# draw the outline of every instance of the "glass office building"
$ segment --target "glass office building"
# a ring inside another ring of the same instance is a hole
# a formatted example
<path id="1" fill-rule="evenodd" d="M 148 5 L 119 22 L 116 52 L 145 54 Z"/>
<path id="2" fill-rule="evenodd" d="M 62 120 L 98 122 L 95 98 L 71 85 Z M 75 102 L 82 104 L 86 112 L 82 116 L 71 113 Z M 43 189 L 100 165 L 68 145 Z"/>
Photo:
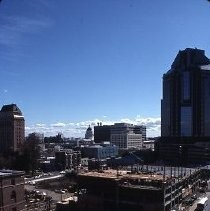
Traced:
<path id="1" fill-rule="evenodd" d="M 210 67 L 210 61 L 205 55 L 204 50 L 194 49 L 188 48 L 179 52 L 174 61 L 170 69 L 167 73 L 163 75 L 163 98 L 161 102 L 161 137 L 205 137 L 210 136 Z"/>

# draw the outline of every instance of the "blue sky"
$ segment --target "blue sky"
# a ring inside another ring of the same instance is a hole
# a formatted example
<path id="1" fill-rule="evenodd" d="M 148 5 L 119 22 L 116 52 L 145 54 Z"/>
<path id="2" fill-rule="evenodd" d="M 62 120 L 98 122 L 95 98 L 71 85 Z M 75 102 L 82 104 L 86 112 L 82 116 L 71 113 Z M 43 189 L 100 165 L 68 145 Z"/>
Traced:
<path id="1" fill-rule="evenodd" d="M 49 135 L 59 132 L 63 132 L 65 136 L 83 136 L 86 128 L 90 123 L 93 127 L 99 120 L 108 125 L 114 122 L 127 122 L 135 124 L 145 124 L 148 128 L 148 136 L 155 136 L 160 134 L 160 100 L 162 96 L 162 76 L 169 68 L 179 50 L 189 47 L 205 49 L 207 57 L 210 57 L 210 4 L 204 0 L 178 0 L 174 1 L 162 0 L 157 1 L 137 0 L 3 0 L 0 5 L 0 105 L 14 103 L 18 105 L 25 116 L 27 132 L 39 131 Z"/>

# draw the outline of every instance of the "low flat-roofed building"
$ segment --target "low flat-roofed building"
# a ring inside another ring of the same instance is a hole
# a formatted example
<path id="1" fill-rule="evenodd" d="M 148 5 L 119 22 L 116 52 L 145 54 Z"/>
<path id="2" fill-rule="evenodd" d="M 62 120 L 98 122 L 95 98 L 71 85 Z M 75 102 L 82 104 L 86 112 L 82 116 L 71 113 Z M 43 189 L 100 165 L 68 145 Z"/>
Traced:
<path id="1" fill-rule="evenodd" d="M 24 180 L 24 172 L 19 171 L 7 170 L 0 170 L 0 210 L 5 211 L 18 211 L 24 209 L 25 203 L 25 199 Z"/>
<path id="2" fill-rule="evenodd" d="M 105 144 L 94 144 L 96 145 L 87 146 L 83 148 L 82 147 L 82 151 L 84 155 L 84 156 L 89 158 L 104 159 L 110 157 L 116 157 L 118 154 L 118 147 L 114 146 L 115 145 Z"/>
<path id="3" fill-rule="evenodd" d="M 152 149 L 150 150 L 154 151 L 154 144 L 155 140 L 150 140 L 152 139 L 148 140 L 147 140 L 143 142 L 143 148 L 148 149 Z"/>
<path id="4" fill-rule="evenodd" d="M 199 164 L 199 162 L 202 166 L 204 164 L 208 164 L 210 161 L 210 139 L 205 137 L 193 137 L 195 138 L 189 137 L 160 137 L 155 143 L 155 151 L 157 152 L 159 161 L 160 160 L 164 160 L 168 163 L 182 165 Z"/>

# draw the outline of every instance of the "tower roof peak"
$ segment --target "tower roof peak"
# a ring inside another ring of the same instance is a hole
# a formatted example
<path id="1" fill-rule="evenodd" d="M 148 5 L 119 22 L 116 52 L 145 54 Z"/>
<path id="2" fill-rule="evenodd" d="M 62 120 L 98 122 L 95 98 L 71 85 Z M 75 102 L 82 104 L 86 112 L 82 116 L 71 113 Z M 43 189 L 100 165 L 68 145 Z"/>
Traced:
<path id="1" fill-rule="evenodd" d="M 22 112 L 21 111 L 16 104 L 10 104 L 6 105 L 3 105 L 2 110 L 1 108 L 1 112 L 13 112 L 13 113 L 18 115 L 22 115 Z"/>
<path id="2" fill-rule="evenodd" d="M 180 50 L 171 66 L 172 69 L 184 68 L 185 69 L 189 67 L 190 66 L 197 66 L 206 65 L 210 64 L 210 60 L 205 55 L 205 51 L 200 49 L 194 48 L 187 48 L 184 50 Z"/>

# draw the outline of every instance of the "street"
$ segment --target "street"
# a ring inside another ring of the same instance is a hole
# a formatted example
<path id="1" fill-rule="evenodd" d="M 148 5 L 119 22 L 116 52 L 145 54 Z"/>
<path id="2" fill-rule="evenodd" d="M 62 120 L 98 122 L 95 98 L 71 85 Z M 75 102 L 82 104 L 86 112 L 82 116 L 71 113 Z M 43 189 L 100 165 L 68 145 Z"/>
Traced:
<path id="1" fill-rule="evenodd" d="M 57 202 L 57 201 L 61 201 L 61 199 L 63 200 L 70 197 L 71 195 L 72 197 L 72 193 L 67 192 L 63 193 L 56 193 L 53 191 L 40 188 L 35 188 L 35 186 L 31 185 L 25 185 L 25 189 L 29 191 L 36 190 L 41 192 L 45 192 L 47 196 L 51 196 L 53 200 Z"/>

